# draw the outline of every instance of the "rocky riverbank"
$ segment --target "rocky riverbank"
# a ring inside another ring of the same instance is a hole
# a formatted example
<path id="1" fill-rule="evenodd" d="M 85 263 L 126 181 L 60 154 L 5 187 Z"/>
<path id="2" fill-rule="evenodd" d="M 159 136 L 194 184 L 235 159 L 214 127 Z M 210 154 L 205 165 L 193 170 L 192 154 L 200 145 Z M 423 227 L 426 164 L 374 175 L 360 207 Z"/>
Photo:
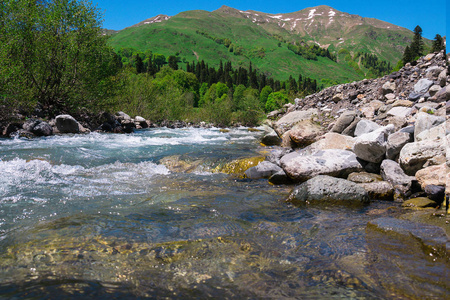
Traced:
<path id="1" fill-rule="evenodd" d="M 394 232 L 403 238 L 414 236 L 425 246 L 449 254 L 450 250 L 448 218 L 448 202 L 450 191 L 450 124 L 449 120 L 450 104 L 450 81 L 445 56 L 443 52 L 428 55 L 394 73 L 379 79 L 361 81 L 331 87 L 287 105 L 283 109 L 269 113 L 268 132 L 262 139 L 262 144 L 274 146 L 265 161 L 246 171 L 246 177 L 254 179 L 267 177 L 272 184 L 297 183 L 286 201 L 298 205 L 367 205 L 370 201 L 387 200 L 402 202 L 403 207 L 416 209 L 435 208 L 432 214 L 441 220 L 437 226 L 393 219 L 380 219 L 369 224 L 368 232 Z"/>

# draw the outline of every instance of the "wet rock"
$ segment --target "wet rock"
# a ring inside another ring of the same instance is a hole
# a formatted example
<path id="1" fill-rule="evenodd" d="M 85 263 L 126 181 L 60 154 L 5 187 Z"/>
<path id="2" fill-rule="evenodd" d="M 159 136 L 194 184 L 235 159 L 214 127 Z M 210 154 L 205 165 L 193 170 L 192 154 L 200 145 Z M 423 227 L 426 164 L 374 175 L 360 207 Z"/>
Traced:
<path id="1" fill-rule="evenodd" d="M 242 175 L 248 169 L 257 165 L 261 162 L 265 160 L 265 158 L 263 157 L 249 157 L 251 158 L 246 158 L 235 160 L 232 161 L 223 165 L 216 167 L 214 171 L 229 174 Z"/>
<path id="2" fill-rule="evenodd" d="M 387 125 L 389 126 L 378 128 L 377 130 L 367 133 L 355 138 L 355 144 L 353 150 L 357 157 L 369 162 L 380 163 L 384 159 L 386 152 L 386 141 L 388 136 L 394 129 L 394 125 Z"/>
<path id="3" fill-rule="evenodd" d="M 53 134 L 53 129 L 51 125 L 46 122 L 39 120 L 34 119 L 30 119 L 25 122 L 23 126 L 23 129 L 32 133 L 37 136 L 49 136 Z"/>
<path id="4" fill-rule="evenodd" d="M 72 116 L 68 115 L 59 115 L 55 117 L 56 127 L 59 133 L 80 133 L 80 130 L 82 127 Z"/>
<path id="5" fill-rule="evenodd" d="M 244 173 L 247 178 L 252 179 L 270 178 L 273 175 L 283 170 L 277 165 L 268 161 L 262 161 L 256 166 L 250 168 L 245 171 Z"/>
<path id="6" fill-rule="evenodd" d="M 371 200 L 385 200 L 390 201 L 394 200 L 394 189 L 391 183 L 390 183 L 386 181 L 376 181 L 378 182 L 360 183 L 360 184 L 367 192 Z"/>
<path id="7" fill-rule="evenodd" d="M 364 170 L 361 164 L 357 159 L 356 155 L 350 151 L 334 149 L 328 149 L 326 150 L 321 150 L 311 155 L 300 155 L 284 156 L 281 160 L 281 166 L 289 177 L 298 182 L 306 181 L 307 180 L 318 175 L 327 175 L 346 178 L 350 173 Z"/>
<path id="8" fill-rule="evenodd" d="M 361 119 L 356 126 L 354 134 L 357 137 L 361 136 L 361 135 L 375 131 L 375 130 L 380 128 L 381 126 L 374 122 L 366 119 Z"/>
<path id="9" fill-rule="evenodd" d="M 134 119 L 134 121 L 137 127 L 138 125 L 142 128 L 147 128 L 149 127 L 146 121 L 146 119 L 140 116 L 136 116 Z"/>
<path id="10" fill-rule="evenodd" d="M 434 201 L 425 197 L 416 197 L 418 198 L 413 198 L 405 201 L 403 202 L 402 207 L 415 208 L 423 208 L 432 207 L 434 208 L 438 206 L 438 204 Z"/>
<path id="11" fill-rule="evenodd" d="M 297 205 L 308 204 L 322 204 L 326 205 L 330 204 L 353 205 L 365 205 L 370 203 L 369 195 L 364 188 L 353 182 L 344 179 L 327 176 L 317 176 L 301 184 L 292 191 L 287 201 Z"/>
<path id="12" fill-rule="evenodd" d="M 404 146 L 400 152 L 399 157 L 399 162 L 406 174 L 411 175 L 415 175 L 416 172 L 425 167 L 442 163 L 441 161 L 443 158 L 445 162 L 445 147 L 443 142 L 439 140 L 427 140 L 418 142 L 409 143 Z"/>
<path id="13" fill-rule="evenodd" d="M 429 252 L 441 255 L 445 255 L 450 252 L 448 245 L 449 241 L 445 232 L 441 227 L 420 223 L 388 217 L 384 217 L 369 222 L 367 226 L 368 230 L 378 231 L 396 238 L 400 238 L 404 240 L 408 240 L 411 242 L 420 242 Z"/>
<path id="14" fill-rule="evenodd" d="M 273 130 L 262 137 L 261 143 L 267 146 L 277 146 L 281 144 L 281 140 L 280 138 L 274 130 Z"/>
<path id="15" fill-rule="evenodd" d="M 4 129 L 2 133 L 2 135 L 6 137 L 10 137 L 15 133 L 19 131 L 19 130 L 23 128 L 23 124 L 19 123 L 9 123 Z"/>
<path id="16" fill-rule="evenodd" d="M 416 115 L 415 130 L 414 134 L 415 140 L 416 141 L 417 141 L 417 137 L 421 132 L 429 129 L 445 122 L 445 117 L 441 117 L 432 115 L 424 112 L 420 112 Z"/>
<path id="17" fill-rule="evenodd" d="M 362 172 L 355 172 L 350 174 L 349 175 L 347 179 L 348 180 L 357 183 L 368 183 L 382 181 L 382 177 L 380 175 L 372 173 Z"/>
<path id="18" fill-rule="evenodd" d="M 269 179 L 269 183 L 276 185 L 285 184 L 289 184 L 293 183 L 292 179 L 282 170 L 272 175 Z"/>
<path id="19" fill-rule="evenodd" d="M 443 203 L 445 198 L 445 192 L 446 188 L 445 186 L 437 185 L 427 185 L 424 189 L 424 191 L 427 195 L 428 198 L 434 201 L 439 204 Z"/>
<path id="20" fill-rule="evenodd" d="M 407 143 L 412 142 L 412 139 L 410 134 L 406 132 L 400 132 L 400 131 L 392 134 L 388 136 L 387 140 L 386 149 L 386 158 L 390 159 L 391 160 L 396 160 L 401 150 Z"/>

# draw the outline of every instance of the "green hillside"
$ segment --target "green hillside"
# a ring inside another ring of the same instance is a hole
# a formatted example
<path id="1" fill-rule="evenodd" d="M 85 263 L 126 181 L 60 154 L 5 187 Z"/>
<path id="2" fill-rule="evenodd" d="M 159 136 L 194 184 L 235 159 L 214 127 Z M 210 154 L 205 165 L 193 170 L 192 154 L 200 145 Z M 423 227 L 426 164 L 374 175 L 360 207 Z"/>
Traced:
<path id="1" fill-rule="evenodd" d="M 254 67 L 276 79 L 285 80 L 291 75 L 295 76 L 299 74 L 316 79 L 320 83 L 334 82 L 339 83 L 362 79 L 367 74 L 363 67 L 360 72 L 355 72 L 355 65 L 351 66 L 347 60 L 340 59 L 336 62 L 326 57 L 317 56 L 315 61 L 302 55 L 298 55 L 287 48 L 290 43 L 307 46 L 317 45 L 326 48 L 337 57 L 339 49 L 346 49 L 353 57 L 358 51 L 374 54 L 381 60 L 385 60 L 395 65 L 402 55 L 404 47 L 411 42 L 412 32 L 397 26 L 373 19 L 366 19 L 337 11 L 325 5 L 285 15 L 274 15 L 250 11 L 243 12 L 227 7 L 211 12 L 203 11 L 187 11 L 172 17 L 159 18 L 156 22 L 154 18 L 123 30 L 111 36 L 109 42 L 117 50 L 130 47 L 143 52 L 150 51 L 168 56 L 177 55 L 183 68 L 183 63 L 203 60 L 212 66 L 217 67 L 220 61 L 231 61 L 234 67 L 243 66 L 247 68 L 251 60 Z"/>

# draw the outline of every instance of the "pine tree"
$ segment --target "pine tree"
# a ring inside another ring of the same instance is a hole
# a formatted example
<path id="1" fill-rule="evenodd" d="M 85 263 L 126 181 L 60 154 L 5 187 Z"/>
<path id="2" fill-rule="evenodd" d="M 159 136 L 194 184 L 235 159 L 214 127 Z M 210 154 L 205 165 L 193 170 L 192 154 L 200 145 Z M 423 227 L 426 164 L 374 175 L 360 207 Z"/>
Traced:
<path id="1" fill-rule="evenodd" d="M 422 28 L 418 25 L 417 25 L 414 30 L 414 37 L 410 47 L 412 58 L 412 60 L 418 58 L 423 55 L 424 47 L 424 43 L 422 39 Z"/>
<path id="2" fill-rule="evenodd" d="M 413 56 L 410 46 L 406 46 L 402 59 L 404 65 L 412 61 L 413 60 Z"/>
<path id="3" fill-rule="evenodd" d="M 436 34 L 436 35 L 433 41 L 432 46 L 432 52 L 440 52 L 441 50 L 445 50 L 445 45 L 442 36 L 440 34 Z"/>

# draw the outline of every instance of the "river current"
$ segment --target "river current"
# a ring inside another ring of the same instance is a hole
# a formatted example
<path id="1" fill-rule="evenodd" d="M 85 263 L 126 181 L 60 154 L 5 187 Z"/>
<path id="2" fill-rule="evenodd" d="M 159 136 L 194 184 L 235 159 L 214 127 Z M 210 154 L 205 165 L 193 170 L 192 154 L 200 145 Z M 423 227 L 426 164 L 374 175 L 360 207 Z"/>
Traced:
<path id="1" fill-rule="evenodd" d="M 405 253 L 397 249 L 394 241 L 383 241 L 387 246 L 382 248 L 366 231 L 367 222 L 381 216 L 400 216 L 405 212 L 397 203 L 377 201 L 366 207 L 295 207 L 284 202 L 293 186 L 272 186 L 265 180 L 251 180 L 220 172 L 221 167 L 234 160 L 264 155 L 271 150 L 258 144 L 261 133 L 242 128 L 228 130 L 191 128 L 179 129 L 158 128 L 138 131 L 127 135 L 93 133 L 85 135 L 63 135 L 30 140 L 18 138 L 0 140 L 0 299 L 30 298 L 35 299 L 133 299 L 137 298 L 170 299 L 323 299 L 338 298 L 361 299 L 407 299 L 440 298 L 448 296 L 449 286 L 441 279 L 448 275 L 448 261 L 443 258 L 429 258 L 419 249 Z"/>

